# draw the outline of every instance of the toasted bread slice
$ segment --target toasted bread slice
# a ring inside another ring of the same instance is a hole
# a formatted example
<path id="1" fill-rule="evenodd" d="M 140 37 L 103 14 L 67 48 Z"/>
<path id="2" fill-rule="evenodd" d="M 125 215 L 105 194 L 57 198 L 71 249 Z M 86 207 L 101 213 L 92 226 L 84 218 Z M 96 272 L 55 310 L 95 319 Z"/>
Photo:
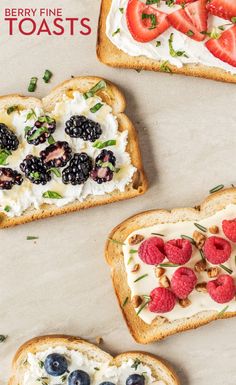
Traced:
<path id="1" fill-rule="evenodd" d="M 132 178 L 132 182 L 127 185 L 124 192 L 116 190 L 108 194 L 97 196 L 90 195 L 82 202 L 78 200 L 64 206 L 60 207 L 50 204 L 44 204 L 37 210 L 33 208 L 27 209 L 21 216 L 10 218 L 4 213 L 0 213 L 0 228 L 5 228 L 29 222 L 40 219 L 71 212 L 86 208 L 110 203 L 121 200 L 135 197 L 144 193 L 147 189 L 147 180 L 143 168 L 138 141 L 137 133 L 132 123 L 125 114 L 126 103 L 124 95 L 115 85 L 106 80 L 106 88 L 96 94 L 106 103 L 111 106 L 113 114 L 117 117 L 120 132 L 128 130 L 128 141 L 126 149 L 130 156 L 132 165 L 137 169 Z M 52 90 L 49 95 L 40 100 L 36 98 L 14 95 L 2 96 L 0 99 L 0 109 L 5 115 L 7 125 L 7 118 L 6 109 L 16 104 L 19 109 L 28 109 L 37 107 L 42 108 L 49 113 L 54 109 L 55 103 L 61 100 L 63 94 L 69 94 L 73 91 L 78 91 L 82 93 L 86 92 L 103 79 L 97 77 L 87 76 L 85 77 L 76 77 L 62 83 Z"/>
<path id="2" fill-rule="evenodd" d="M 152 376 L 156 380 L 152 384 L 171 385 L 180 385 L 179 381 L 176 375 L 170 367 L 160 359 L 151 354 L 140 352 L 129 352 L 123 353 L 113 358 L 113 357 L 96 346 L 86 341 L 79 338 L 63 335 L 53 335 L 49 336 L 44 336 L 35 338 L 27 342 L 20 347 L 16 353 L 12 365 L 12 375 L 9 381 L 9 385 L 24 385 L 24 377 L 27 372 L 29 365 L 27 361 L 28 355 L 29 353 L 34 354 L 44 351 L 50 348 L 63 347 L 67 349 L 79 352 L 86 356 L 90 360 L 107 365 L 107 367 L 112 366 L 118 367 L 130 359 L 134 361 L 139 360 L 144 365 L 150 368 Z"/>
<path id="3" fill-rule="evenodd" d="M 178 208 L 170 211 L 164 210 L 153 210 L 140 213 L 126 220 L 115 228 L 110 234 L 106 243 L 105 252 L 106 259 L 111 268 L 112 280 L 117 299 L 127 325 L 132 335 L 137 342 L 145 344 L 165 338 L 176 333 L 199 327 L 219 318 L 228 318 L 236 316 L 236 312 L 232 312 L 226 311 L 222 314 L 216 311 L 206 311 L 200 312 L 189 318 L 183 318 L 169 322 L 164 322 L 163 317 L 158 317 L 149 324 L 145 323 L 136 313 L 134 306 L 130 300 L 131 296 L 131 292 L 128 285 L 123 253 L 122 248 L 122 244 L 133 231 L 158 224 L 175 223 L 186 221 L 197 221 L 211 216 L 224 208 L 230 204 L 236 204 L 236 188 L 230 188 L 212 194 L 203 201 L 203 203 L 195 208 Z M 115 239 L 115 242 L 110 241 Z"/>
<path id="4" fill-rule="evenodd" d="M 106 35 L 106 20 L 109 13 L 112 2 L 112 0 L 102 0 L 98 27 L 97 44 L 97 55 L 99 60 L 105 64 L 114 67 L 131 69 L 142 70 L 159 71 L 163 72 L 162 61 L 153 60 L 144 56 L 130 56 L 115 46 Z M 186 64 L 179 68 L 168 63 L 169 72 L 173 73 L 205 78 L 221 81 L 232 83 L 236 83 L 236 75 L 230 74 L 230 73 L 219 68 L 206 66 L 201 64 Z"/>

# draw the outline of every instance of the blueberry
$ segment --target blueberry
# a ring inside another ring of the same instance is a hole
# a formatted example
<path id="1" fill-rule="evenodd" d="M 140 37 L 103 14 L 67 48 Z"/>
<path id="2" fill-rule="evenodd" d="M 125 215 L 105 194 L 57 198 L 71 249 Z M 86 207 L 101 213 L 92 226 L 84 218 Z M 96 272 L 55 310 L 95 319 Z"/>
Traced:
<path id="1" fill-rule="evenodd" d="M 90 385 L 90 379 L 89 375 L 85 372 L 81 370 L 75 370 L 69 375 L 68 382 L 69 385 Z"/>
<path id="2" fill-rule="evenodd" d="M 44 367 L 47 373 L 52 376 L 58 376 L 62 375 L 66 372 L 68 368 L 68 364 L 66 359 L 63 355 L 56 353 L 52 353 L 47 356 L 44 365 Z"/>
<path id="3" fill-rule="evenodd" d="M 114 383 L 107 381 L 103 382 L 98 385 L 116 385 Z"/>
<path id="4" fill-rule="evenodd" d="M 145 379 L 143 375 L 135 374 L 133 374 L 129 376 L 126 381 L 126 385 L 144 385 L 145 381 Z"/>

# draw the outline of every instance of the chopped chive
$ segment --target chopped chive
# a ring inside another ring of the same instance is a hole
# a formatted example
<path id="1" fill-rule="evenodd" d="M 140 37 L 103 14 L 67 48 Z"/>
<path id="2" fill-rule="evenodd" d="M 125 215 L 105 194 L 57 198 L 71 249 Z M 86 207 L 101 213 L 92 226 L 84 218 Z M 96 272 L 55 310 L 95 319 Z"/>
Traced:
<path id="1" fill-rule="evenodd" d="M 94 148 L 103 149 L 103 148 L 116 145 L 117 141 L 115 140 L 109 140 L 104 142 L 98 141 L 96 141 L 93 145 Z"/>
<path id="2" fill-rule="evenodd" d="M 11 208 L 8 204 L 6 207 L 5 205 L 4 211 L 9 212 L 11 211 Z"/>
<path id="3" fill-rule="evenodd" d="M 53 172 L 56 177 L 61 177 L 61 171 L 57 168 L 53 167 L 48 170 L 52 172 Z"/>
<path id="4" fill-rule="evenodd" d="M 49 70 L 45 70 L 45 72 L 43 78 L 43 79 L 45 83 L 49 83 L 49 82 L 53 75 L 51 71 Z"/>
<path id="5" fill-rule="evenodd" d="M 150 233 L 153 235 L 164 237 L 164 234 L 156 233 Z"/>
<path id="6" fill-rule="evenodd" d="M 125 244 L 120 241 L 110 238 L 107 239 L 112 242 L 120 245 L 124 245 Z"/>
<path id="7" fill-rule="evenodd" d="M 8 337 L 9 336 L 4 335 L 0 335 L 0 343 L 4 342 Z"/>
<path id="8" fill-rule="evenodd" d="M 201 249 L 199 250 L 202 260 L 205 261 L 205 257 L 203 251 Z"/>
<path id="9" fill-rule="evenodd" d="M 177 264 L 167 263 L 163 263 L 158 265 L 161 267 L 178 267 L 181 265 Z"/>
<path id="10" fill-rule="evenodd" d="M 230 305 L 225 306 L 218 314 L 218 316 L 219 318 L 223 316 L 226 311 L 228 310 L 229 306 Z"/>
<path id="11" fill-rule="evenodd" d="M 52 199 L 61 199 L 63 198 L 62 195 L 61 195 L 58 193 L 54 191 L 47 191 L 42 194 L 43 198 Z"/>
<path id="12" fill-rule="evenodd" d="M 148 30 L 155 29 L 157 25 L 157 19 L 155 14 L 149 14 L 143 13 L 142 15 L 142 19 L 150 19 L 151 23 L 151 27 L 147 28 L 150 29 Z"/>
<path id="13" fill-rule="evenodd" d="M 172 71 L 170 67 L 168 66 L 169 62 L 167 61 L 165 61 L 161 64 L 160 69 L 161 72 L 172 73 Z"/>
<path id="14" fill-rule="evenodd" d="M 97 103 L 96 105 L 91 108 L 90 109 L 91 112 L 94 113 L 101 109 L 103 105 L 102 103 Z"/>
<path id="15" fill-rule="evenodd" d="M 136 358 L 131 366 L 132 369 L 133 367 L 136 371 L 138 367 L 141 363 L 141 361 L 140 360 Z"/>
<path id="16" fill-rule="evenodd" d="M 32 77 L 29 84 L 28 88 L 28 92 L 34 92 L 36 90 L 38 78 L 36 77 Z"/>
<path id="17" fill-rule="evenodd" d="M 150 301 L 150 299 L 146 300 L 148 301 L 145 301 L 143 305 L 141 305 L 137 313 L 137 315 L 139 315 L 143 309 L 147 306 Z"/>
<path id="18" fill-rule="evenodd" d="M 30 240 L 36 240 L 40 238 L 36 236 L 27 236 L 27 238 L 25 239 Z"/>
<path id="19" fill-rule="evenodd" d="M 122 306 L 125 307 L 128 302 L 129 297 L 126 297 L 124 301 Z"/>
<path id="20" fill-rule="evenodd" d="M 129 252 L 130 254 L 134 254 L 138 252 L 138 250 L 132 249 L 130 249 Z"/>
<path id="21" fill-rule="evenodd" d="M 161 45 L 161 41 L 156 41 L 156 47 L 162 46 Z"/>
<path id="22" fill-rule="evenodd" d="M 188 35 L 186 36 L 193 36 L 194 34 L 194 33 L 192 30 L 188 30 L 186 34 Z"/>
<path id="23" fill-rule="evenodd" d="M 184 239 L 189 240 L 194 246 L 195 244 L 195 243 L 194 239 L 186 235 L 181 235 L 181 238 Z"/>
<path id="24" fill-rule="evenodd" d="M 146 5 L 156 4 L 160 4 L 160 0 L 146 0 Z"/>
<path id="25" fill-rule="evenodd" d="M 194 223 L 195 226 L 200 230 L 204 232 L 207 232 L 207 228 L 197 223 Z"/>
<path id="26" fill-rule="evenodd" d="M 128 265 L 132 262 L 133 258 L 131 255 L 128 260 L 127 265 Z"/>
<path id="27" fill-rule="evenodd" d="M 120 28 L 117 29 L 117 30 L 112 33 L 113 38 L 116 34 L 120 33 Z"/>
<path id="28" fill-rule="evenodd" d="M 211 189 L 209 192 L 211 194 L 218 191 L 222 190 L 224 187 L 224 185 L 222 184 L 219 185 Z"/>
<path id="29" fill-rule="evenodd" d="M 13 112 L 17 110 L 18 110 L 18 106 L 16 105 L 14 105 L 7 108 L 7 114 L 9 115 Z"/>
<path id="30" fill-rule="evenodd" d="M 188 58 L 188 57 L 185 52 L 186 51 L 176 51 L 173 46 L 173 41 L 174 33 L 171 33 L 168 41 L 169 45 L 169 51 L 171 56 L 174 57 L 180 57 L 182 56 Z"/>
<path id="31" fill-rule="evenodd" d="M 48 139 L 48 142 L 50 145 L 55 143 L 55 140 L 53 136 L 51 134 Z"/>
<path id="32" fill-rule="evenodd" d="M 143 279 L 149 275 L 147 274 L 145 274 L 137 278 L 134 282 L 135 283 Z"/>
<path id="33" fill-rule="evenodd" d="M 119 8 L 119 10 L 123 15 L 124 11 L 124 8 Z"/>
<path id="34" fill-rule="evenodd" d="M 106 88 L 106 84 L 104 80 L 99 81 L 94 87 L 93 87 L 87 92 L 83 95 L 85 99 L 87 99 L 94 96 L 97 92 L 105 89 Z"/>
<path id="35" fill-rule="evenodd" d="M 224 270 L 230 274 L 234 273 L 233 272 L 233 270 L 232 270 L 226 266 L 222 264 L 218 265 Z"/>

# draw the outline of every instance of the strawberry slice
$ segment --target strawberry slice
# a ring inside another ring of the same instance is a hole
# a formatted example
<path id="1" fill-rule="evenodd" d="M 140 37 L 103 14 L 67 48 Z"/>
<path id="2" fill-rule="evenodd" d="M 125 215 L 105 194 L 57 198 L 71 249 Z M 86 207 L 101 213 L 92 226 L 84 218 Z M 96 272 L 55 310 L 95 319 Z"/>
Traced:
<path id="1" fill-rule="evenodd" d="M 129 0 L 126 13 L 126 16 L 128 28 L 131 34 L 136 41 L 143 42 L 147 42 L 151 41 L 155 39 L 167 29 L 170 25 L 167 19 L 167 14 L 156 9 L 151 6 L 148 6 L 144 3 L 139 0 Z"/>
<path id="2" fill-rule="evenodd" d="M 209 0 L 208 5 L 207 3 L 207 8 L 211 14 L 225 19 L 230 20 L 234 17 L 236 17 L 236 1 L 234 0 Z"/>
<path id="3" fill-rule="evenodd" d="M 206 42 L 205 45 L 210 52 L 216 57 L 225 62 L 235 67 L 236 67 L 236 26 L 234 26 L 222 33 L 221 37 L 218 39 L 211 39 Z"/>
<path id="4" fill-rule="evenodd" d="M 205 35 L 201 33 L 203 31 L 199 31 L 193 23 L 191 19 L 186 12 L 185 9 L 180 9 L 168 15 L 168 20 L 173 27 L 184 34 L 193 39 L 197 41 L 202 41 L 205 39 Z M 195 16 L 195 20 L 197 20 L 196 14 Z"/>
<path id="5" fill-rule="evenodd" d="M 200 32 L 206 32 L 207 30 L 207 24 L 208 12 L 206 8 L 206 0 L 198 0 L 193 3 L 189 4 L 185 7 L 185 11 L 191 20 L 193 24 L 197 29 Z"/>

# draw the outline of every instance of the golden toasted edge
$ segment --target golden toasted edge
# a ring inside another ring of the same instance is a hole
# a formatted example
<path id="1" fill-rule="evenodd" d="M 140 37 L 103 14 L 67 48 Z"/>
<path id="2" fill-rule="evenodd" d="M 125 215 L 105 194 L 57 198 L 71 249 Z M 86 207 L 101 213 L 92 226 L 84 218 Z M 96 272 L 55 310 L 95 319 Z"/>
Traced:
<path id="1" fill-rule="evenodd" d="M 163 62 L 150 59 L 144 56 L 137 57 L 133 57 L 118 49 L 109 39 L 106 34 L 106 20 L 113 0 L 102 0 L 99 21 L 97 39 L 97 56 L 100 61 L 105 64 L 114 67 L 131 69 L 142 70 L 147 70 L 161 72 L 161 66 Z M 236 75 L 231 74 L 219 68 L 205 66 L 203 65 L 193 65 L 187 64 L 180 68 L 169 64 L 168 65 L 172 73 L 198 77 L 232 83 L 236 83 Z"/>
<path id="2" fill-rule="evenodd" d="M 150 325 L 143 322 L 141 318 L 137 316 L 134 308 L 130 300 L 131 296 L 130 290 L 128 285 L 122 250 L 122 245 L 113 242 L 108 239 L 114 239 L 119 242 L 123 243 L 128 236 L 135 230 L 152 225 L 165 222 L 164 218 L 167 214 L 169 220 L 173 216 L 179 215 L 179 220 L 182 214 L 183 216 L 182 220 L 188 220 L 187 215 L 190 217 L 203 213 L 207 216 L 212 215 L 212 208 L 216 212 L 224 208 L 227 204 L 232 203 L 236 204 L 236 188 L 228 188 L 210 195 L 196 208 L 182 208 L 174 209 L 170 211 L 166 210 L 153 210 L 142 212 L 127 219 L 112 230 L 108 237 L 105 247 L 105 257 L 107 262 L 110 266 L 113 285 L 118 302 L 124 318 L 131 334 L 137 342 L 145 344 L 159 340 L 171 335 L 184 331 L 197 328 L 219 318 L 219 313 L 210 311 L 199 313 L 188 319 L 186 318 L 169 323 L 163 322 L 162 318 L 155 321 Z M 226 312 L 220 316 L 220 319 L 233 317 L 236 316 L 236 312 Z M 125 306 L 122 306 L 127 297 L 129 299 Z M 163 220 L 159 219 L 163 216 Z M 173 220 L 175 223 L 177 220 Z"/>
<path id="3" fill-rule="evenodd" d="M 93 76 L 85 76 L 83 77 L 76 77 L 69 80 L 65 81 L 57 86 L 45 97 L 40 101 L 38 98 L 24 97 L 17 95 L 9 95 L 0 97 L 0 108 L 7 108 L 12 105 L 16 104 L 21 105 L 26 108 L 30 108 L 35 107 L 34 103 L 37 103 L 37 106 L 43 107 L 49 111 L 53 109 L 54 104 L 59 101 L 64 93 L 70 91 L 78 89 L 81 92 L 86 92 L 101 80 L 105 80 L 107 86 L 106 90 L 97 93 L 103 100 L 112 107 L 114 115 L 117 116 L 119 124 L 119 131 L 128 130 L 128 139 L 127 150 L 130 155 L 132 164 L 137 168 L 132 181 L 126 188 L 124 192 L 114 191 L 113 193 L 102 196 L 88 197 L 84 202 L 75 202 L 59 208 L 55 205 L 48 205 L 44 204 L 39 210 L 29 209 L 22 215 L 18 217 L 9 218 L 4 213 L 0 213 L 0 229 L 7 228 L 17 225 L 27 223 L 32 221 L 50 217 L 76 211 L 83 209 L 107 204 L 126 199 L 129 199 L 145 193 L 148 187 L 147 179 L 143 167 L 139 145 L 137 132 L 133 124 L 124 113 L 126 106 L 126 101 L 123 94 L 116 85 L 102 78 Z"/>
<path id="4" fill-rule="evenodd" d="M 7 385 L 21 385 L 18 376 L 18 372 L 28 353 L 34 353 L 46 349 L 50 346 L 63 345 L 70 349 L 76 349 L 84 352 L 88 354 L 90 352 L 96 353 L 103 362 L 109 362 L 117 366 L 121 365 L 123 361 L 130 358 L 134 359 L 138 358 L 142 362 L 150 367 L 154 376 L 164 378 L 168 380 L 168 385 L 181 385 L 174 371 L 168 363 L 156 356 L 145 352 L 135 351 L 122 353 L 113 358 L 112 356 L 96 346 L 80 338 L 67 335 L 48 335 L 44 336 L 40 336 L 32 339 L 24 343 L 17 351 L 12 362 L 12 375 Z"/>

